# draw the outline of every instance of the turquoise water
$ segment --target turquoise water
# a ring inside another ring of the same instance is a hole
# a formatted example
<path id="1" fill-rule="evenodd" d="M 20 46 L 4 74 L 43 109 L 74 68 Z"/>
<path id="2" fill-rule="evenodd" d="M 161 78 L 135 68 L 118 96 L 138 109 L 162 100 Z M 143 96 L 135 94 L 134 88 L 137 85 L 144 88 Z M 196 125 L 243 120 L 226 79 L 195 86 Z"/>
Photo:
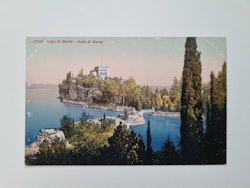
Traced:
<path id="1" fill-rule="evenodd" d="M 149 119 L 150 121 L 150 126 L 152 141 L 152 146 L 155 151 L 160 149 L 164 142 L 168 139 L 168 135 L 170 138 L 174 143 L 176 147 L 179 147 L 180 133 L 180 117 L 159 116 L 153 116 L 148 113 L 144 113 L 145 124 L 141 125 L 132 126 L 129 128 L 142 136 L 145 144 L 146 144 L 146 139 L 147 123 Z"/>
<path id="2" fill-rule="evenodd" d="M 100 109 L 81 107 L 83 106 L 72 104 L 66 103 L 62 103 L 57 99 L 58 95 L 58 89 L 56 85 L 55 87 L 51 88 L 42 88 L 26 89 L 26 114 L 25 121 L 26 119 L 25 134 L 25 144 L 27 145 L 34 141 L 41 128 L 60 128 L 60 119 L 63 115 L 68 114 L 77 120 L 80 116 L 83 111 L 89 113 L 92 118 L 98 118 L 102 117 L 105 113 L 106 116 L 118 116 L 122 112 L 116 112 Z M 147 121 L 150 120 L 151 124 L 152 147 L 155 151 L 161 148 L 162 145 L 166 140 L 169 135 L 171 139 L 178 147 L 178 142 L 180 138 L 180 117 L 174 117 L 152 116 L 148 113 L 145 113 L 144 116 L 146 124 L 141 125 L 131 126 L 130 129 L 141 135 L 146 143 L 146 137 Z"/>

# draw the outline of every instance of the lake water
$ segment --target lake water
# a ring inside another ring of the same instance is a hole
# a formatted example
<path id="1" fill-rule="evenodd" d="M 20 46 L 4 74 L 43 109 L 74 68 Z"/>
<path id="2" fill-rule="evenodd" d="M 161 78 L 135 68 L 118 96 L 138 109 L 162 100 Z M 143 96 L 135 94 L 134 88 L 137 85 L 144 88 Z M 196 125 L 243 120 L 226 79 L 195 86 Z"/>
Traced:
<path id="1" fill-rule="evenodd" d="M 77 105 L 68 103 L 62 103 L 57 99 L 58 95 L 58 89 L 55 85 L 55 87 L 26 89 L 26 114 L 25 121 L 26 119 L 25 136 L 25 144 L 28 145 L 36 139 L 36 135 L 39 133 L 40 129 L 47 128 L 60 128 L 60 119 L 64 116 L 62 115 L 68 114 L 75 119 L 79 119 L 80 115 L 83 111 L 88 113 L 94 118 L 98 118 L 103 117 L 104 112 L 106 116 L 117 116 L 123 112 L 116 112 L 99 109 L 82 107 L 81 105 Z M 170 137 L 177 147 L 180 137 L 180 117 L 152 116 L 148 113 L 145 113 L 144 116 L 146 124 L 141 125 L 131 126 L 130 129 L 135 131 L 137 134 L 141 134 L 146 144 L 146 137 L 147 123 L 150 119 L 151 127 L 152 146 L 155 151 L 160 149 L 162 145 L 166 140 L 169 135 Z"/>

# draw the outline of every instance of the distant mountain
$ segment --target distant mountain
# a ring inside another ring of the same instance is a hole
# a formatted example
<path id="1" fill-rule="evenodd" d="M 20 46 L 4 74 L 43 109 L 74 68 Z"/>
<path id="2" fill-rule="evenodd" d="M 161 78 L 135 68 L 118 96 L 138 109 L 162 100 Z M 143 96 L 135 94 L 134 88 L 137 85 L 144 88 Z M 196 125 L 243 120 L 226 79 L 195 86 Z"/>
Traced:
<path id="1" fill-rule="evenodd" d="M 54 84 L 30 84 L 32 85 L 26 84 L 26 88 L 31 89 L 37 89 L 38 88 L 43 89 L 47 89 L 58 88 L 58 85 Z"/>

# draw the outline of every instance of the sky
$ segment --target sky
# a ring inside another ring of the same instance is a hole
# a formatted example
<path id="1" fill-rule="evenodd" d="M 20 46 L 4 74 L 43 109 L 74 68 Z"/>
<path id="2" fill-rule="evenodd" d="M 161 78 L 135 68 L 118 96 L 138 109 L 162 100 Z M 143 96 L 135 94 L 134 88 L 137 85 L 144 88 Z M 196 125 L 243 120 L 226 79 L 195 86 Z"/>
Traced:
<path id="1" fill-rule="evenodd" d="M 66 77 L 66 73 L 70 71 L 76 75 L 82 68 L 84 74 L 88 74 L 96 66 L 100 65 L 109 67 L 109 77 L 120 77 L 124 79 L 132 77 L 136 80 L 137 84 L 153 86 L 171 86 L 174 77 L 181 78 L 184 61 L 185 47 L 186 37 L 95 37 L 26 37 L 26 83 L 31 84 L 58 84 Z M 197 46 L 197 50 L 201 52 L 202 72 L 202 81 L 205 83 L 210 81 L 210 71 L 217 73 L 221 70 L 221 66 L 226 59 L 226 39 L 221 37 L 200 37 L 196 38 Z"/>

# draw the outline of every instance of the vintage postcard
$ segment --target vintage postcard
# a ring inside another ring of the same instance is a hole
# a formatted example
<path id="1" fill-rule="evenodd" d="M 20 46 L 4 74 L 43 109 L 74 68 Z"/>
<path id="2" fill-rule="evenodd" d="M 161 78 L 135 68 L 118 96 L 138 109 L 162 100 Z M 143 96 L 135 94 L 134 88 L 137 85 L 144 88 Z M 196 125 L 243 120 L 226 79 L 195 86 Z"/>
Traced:
<path id="1" fill-rule="evenodd" d="M 218 37 L 78 37 L 26 37 L 26 90 L 25 113 L 25 165 L 183 165 L 226 164 L 226 117 L 227 111 L 226 38 Z"/>

